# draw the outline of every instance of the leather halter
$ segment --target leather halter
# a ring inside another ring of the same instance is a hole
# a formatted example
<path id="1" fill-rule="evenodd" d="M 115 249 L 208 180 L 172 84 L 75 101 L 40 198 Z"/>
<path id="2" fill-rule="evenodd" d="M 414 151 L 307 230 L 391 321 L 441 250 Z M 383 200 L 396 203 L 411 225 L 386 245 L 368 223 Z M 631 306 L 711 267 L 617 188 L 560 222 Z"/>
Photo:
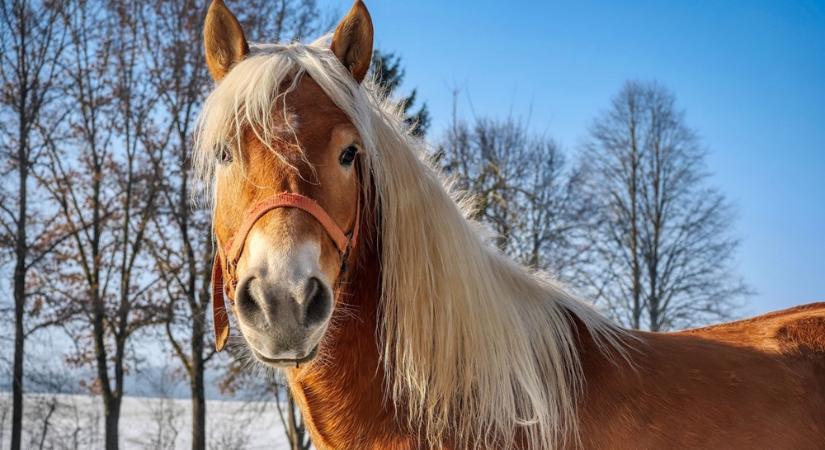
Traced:
<path id="1" fill-rule="evenodd" d="M 351 248 L 355 245 L 360 225 L 360 193 L 356 207 L 356 213 L 352 232 L 346 233 L 316 201 L 300 194 L 283 192 L 258 203 L 248 211 L 240 227 L 226 243 L 223 250 L 218 243 L 212 270 L 212 285 L 213 319 L 216 350 L 221 351 L 224 347 L 229 336 L 229 322 L 224 299 L 224 294 L 233 304 L 238 281 L 237 274 L 237 266 L 243 251 L 246 239 L 254 225 L 267 213 L 277 208 L 296 208 L 308 213 L 320 223 L 342 255 L 342 264 L 341 273 L 345 272 Z M 226 261 L 226 271 L 228 284 L 224 282 L 223 261 Z"/>

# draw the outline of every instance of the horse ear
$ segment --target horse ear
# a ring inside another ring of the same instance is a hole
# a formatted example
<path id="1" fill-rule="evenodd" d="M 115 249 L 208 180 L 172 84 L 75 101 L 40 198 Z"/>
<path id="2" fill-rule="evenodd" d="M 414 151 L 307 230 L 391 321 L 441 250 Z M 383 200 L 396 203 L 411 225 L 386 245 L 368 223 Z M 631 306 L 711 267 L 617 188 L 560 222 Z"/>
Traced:
<path id="1" fill-rule="evenodd" d="M 366 75 L 369 68 L 373 49 L 373 27 L 370 15 L 362 0 L 356 0 L 353 6 L 337 27 L 332 40 L 331 49 L 341 62 L 351 73 L 357 82 L 362 82 Z"/>
<path id="2" fill-rule="evenodd" d="M 240 24 L 233 14 L 226 6 L 222 0 L 213 0 L 208 10 L 204 26 L 204 38 L 205 54 L 208 68 L 214 80 L 218 81 L 225 77 L 234 64 L 242 60 L 249 53 L 249 47 Z"/>

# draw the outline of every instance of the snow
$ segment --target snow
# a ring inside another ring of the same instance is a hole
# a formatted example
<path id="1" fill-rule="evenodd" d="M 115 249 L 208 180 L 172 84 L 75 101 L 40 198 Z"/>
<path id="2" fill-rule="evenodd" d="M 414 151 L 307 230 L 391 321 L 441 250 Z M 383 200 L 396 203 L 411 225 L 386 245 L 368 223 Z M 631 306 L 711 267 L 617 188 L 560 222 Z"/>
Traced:
<path id="1" fill-rule="evenodd" d="M 103 411 L 102 400 L 98 397 L 79 395 L 53 394 L 32 394 L 25 397 L 23 439 L 23 447 L 29 449 L 103 449 Z M 208 400 L 207 405 L 207 448 L 217 450 L 250 449 L 285 450 L 289 448 L 277 411 L 275 403 Z M 120 424 L 120 441 L 122 449 L 191 449 L 191 403 L 185 399 L 125 397 L 122 404 Z M 11 414 L 11 393 L 0 393 L 0 449 L 9 447 Z M 43 438 L 43 429 L 48 430 Z"/>

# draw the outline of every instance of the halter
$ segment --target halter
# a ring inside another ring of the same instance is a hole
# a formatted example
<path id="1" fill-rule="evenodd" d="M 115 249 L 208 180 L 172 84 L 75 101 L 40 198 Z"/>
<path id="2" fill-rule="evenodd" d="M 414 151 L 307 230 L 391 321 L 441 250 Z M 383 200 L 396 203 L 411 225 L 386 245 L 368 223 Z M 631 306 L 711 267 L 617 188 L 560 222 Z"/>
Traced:
<path id="1" fill-rule="evenodd" d="M 227 241 L 223 253 L 219 243 L 213 264 L 212 278 L 213 322 L 214 326 L 216 350 L 221 351 L 224 347 L 229 335 L 229 322 L 224 299 L 224 294 L 233 304 L 238 281 L 237 274 L 237 266 L 243 251 L 246 239 L 254 225 L 267 213 L 277 208 L 297 208 L 309 214 L 320 223 L 339 251 L 342 261 L 341 272 L 345 273 L 350 250 L 356 244 L 360 222 L 360 193 L 356 207 L 356 214 L 352 231 L 346 233 L 316 201 L 300 194 L 284 192 L 258 203 L 248 211 L 240 227 Z M 228 284 L 224 282 L 223 258 L 226 262 L 226 269 Z"/>

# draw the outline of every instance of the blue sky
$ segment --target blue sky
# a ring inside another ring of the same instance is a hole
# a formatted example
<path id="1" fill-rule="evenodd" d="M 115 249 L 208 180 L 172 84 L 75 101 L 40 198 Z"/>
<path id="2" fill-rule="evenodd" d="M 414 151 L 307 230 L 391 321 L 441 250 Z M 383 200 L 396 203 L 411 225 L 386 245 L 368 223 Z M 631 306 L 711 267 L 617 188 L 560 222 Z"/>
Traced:
<path id="1" fill-rule="evenodd" d="M 742 276 L 758 291 L 743 313 L 757 313 L 825 298 L 825 1 L 708 1 L 674 2 L 648 1 L 509 2 L 495 1 L 367 1 L 376 27 L 376 46 L 402 55 L 407 72 L 405 87 L 418 87 L 420 98 L 428 103 L 434 120 L 430 138 L 438 138 L 451 113 L 453 88 L 463 89 L 458 108 L 465 117 L 514 115 L 529 119 L 533 130 L 553 136 L 571 153 L 577 150 L 594 116 L 604 109 L 626 79 L 658 80 L 674 91 L 690 125 L 698 130 L 708 151 L 713 182 L 736 204 L 738 215 L 736 228 L 743 241 L 738 263 Z M 352 3 L 347 0 L 321 0 L 321 4 L 344 13 Z"/>

